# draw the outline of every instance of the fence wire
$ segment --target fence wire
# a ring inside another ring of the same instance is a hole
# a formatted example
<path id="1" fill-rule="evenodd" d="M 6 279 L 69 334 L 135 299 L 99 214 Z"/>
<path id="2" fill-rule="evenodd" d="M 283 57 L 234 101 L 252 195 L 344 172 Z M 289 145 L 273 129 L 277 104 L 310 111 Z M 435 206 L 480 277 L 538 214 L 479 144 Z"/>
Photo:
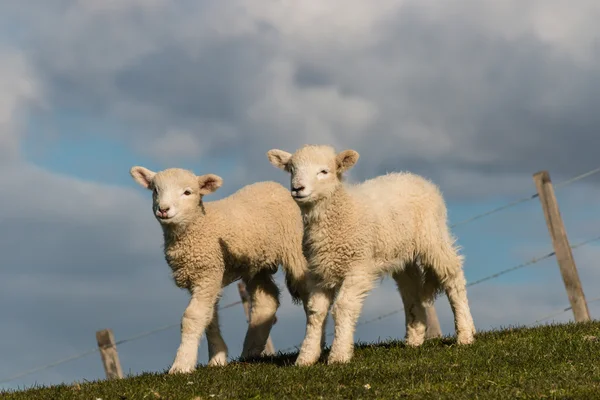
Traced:
<path id="1" fill-rule="evenodd" d="M 493 214 L 513 207 L 517 205 L 521 204 L 539 197 L 539 194 L 536 193 L 529 196 L 510 202 L 498 207 L 480 214 L 471 217 L 453 224 L 449 227 L 454 228 L 472 222 L 479 219 Z M 600 167 L 581 174 L 557 183 L 552 185 L 556 189 L 561 188 L 600 172 Z"/>
<path id="2" fill-rule="evenodd" d="M 0 384 L 7 383 L 34 373 L 38 372 L 72 361 L 86 357 L 99 351 L 98 347 L 94 348 L 54 362 L 27 370 L 7 378 L 0 380 Z M 141 333 L 115 342 L 115 346 L 136 340 L 149 335 L 172 328 L 180 326 L 180 322 L 176 324 L 170 324 Z M 220 310 L 229 308 L 242 303 L 242 301 L 237 301 L 219 308 Z"/>
<path id="3" fill-rule="evenodd" d="M 532 265 L 549 258 L 555 255 L 555 252 L 551 252 L 544 255 L 532 258 L 526 262 L 520 264 L 503 270 L 493 274 L 469 283 L 465 286 L 470 287 L 495 278 L 510 272 Z M 356 326 L 366 325 L 371 323 L 376 322 L 394 315 L 398 314 L 404 310 L 402 306 L 401 308 L 385 313 L 373 318 L 357 323 Z M 578 248 L 596 241 L 600 241 L 600 236 L 597 236 L 583 241 L 571 246 L 572 250 Z M 282 354 L 299 348 L 299 345 L 281 349 Z M 327 336 L 332 336 L 334 332 L 330 332 Z M 565 312 L 563 310 L 559 313 Z M 571 308 L 569 307 L 565 311 Z"/>
<path id="4" fill-rule="evenodd" d="M 562 310 L 548 315 L 538 319 L 532 324 L 536 324 L 547 320 L 554 317 L 562 314 L 569 311 L 573 309 L 570 305 L 569 307 L 565 308 Z M 599 301 L 600 301 L 600 297 L 597 297 L 586 301 L 587 304 L 593 303 Z"/>

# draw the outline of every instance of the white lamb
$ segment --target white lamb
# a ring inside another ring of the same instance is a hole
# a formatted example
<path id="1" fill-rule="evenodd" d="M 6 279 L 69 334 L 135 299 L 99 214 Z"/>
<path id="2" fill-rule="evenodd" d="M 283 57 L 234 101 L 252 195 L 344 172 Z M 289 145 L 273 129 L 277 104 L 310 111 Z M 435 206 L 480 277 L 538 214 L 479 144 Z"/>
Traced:
<path id="1" fill-rule="evenodd" d="M 373 287 L 376 280 L 385 274 L 391 274 L 397 284 L 405 307 L 407 345 L 420 346 L 425 339 L 426 321 L 425 305 L 431 305 L 439 292 L 445 289 L 453 311 L 458 344 L 473 343 L 475 330 L 467 299 L 466 284 L 462 268 L 463 259 L 459 254 L 447 225 L 447 212 L 444 200 L 438 188 L 427 179 L 408 173 L 391 173 L 354 185 L 342 184 L 342 174 L 357 162 L 359 155 L 355 150 L 342 151 L 337 155 L 331 146 L 306 145 L 292 154 L 281 150 L 271 149 L 267 154 L 271 164 L 291 173 L 291 194 L 301 209 L 304 225 L 303 245 L 311 273 L 317 280 L 307 304 L 308 312 L 306 333 L 296 364 L 311 365 L 317 361 L 321 352 L 319 342 L 329 308 L 337 293 L 332 312 L 336 331 L 327 363 L 346 363 L 352 358 L 354 345 L 353 336 L 364 298 Z"/>
<path id="2" fill-rule="evenodd" d="M 218 320 L 218 300 L 223 287 L 240 278 L 246 283 L 251 302 L 250 320 L 243 347 L 242 357 L 251 357 L 263 354 L 279 303 L 279 290 L 271 276 L 281 264 L 286 274 L 286 283 L 295 302 L 308 296 L 304 282 L 308 264 L 302 253 L 302 221 L 299 209 L 285 188 L 276 182 L 261 182 L 246 186 L 230 196 L 214 202 L 204 202 L 202 197 L 217 190 L 222 184 L 222 178 L 212 174 L 198 176 L 187 170 L 172 168 L 157 173 L 136 165 L 129 170 L 135 181 L 153 192 L 153 211 L 163 230 L 165 258 L 172 270 L 175 284 L 190 291 L 191 299 L 183 315 L 181 326 L 181 343 L 169 373 L 190 372 L 195 368 L 199 343 L 202 334 L 206 330 L 210 366 L 227 364 L 227 347 L 221 335 Z"/>

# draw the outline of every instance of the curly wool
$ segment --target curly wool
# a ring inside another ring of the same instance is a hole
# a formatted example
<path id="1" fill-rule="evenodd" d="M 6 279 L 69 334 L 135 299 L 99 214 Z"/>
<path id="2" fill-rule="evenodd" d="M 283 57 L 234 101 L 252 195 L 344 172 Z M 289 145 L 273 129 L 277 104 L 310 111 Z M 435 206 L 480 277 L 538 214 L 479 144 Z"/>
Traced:
<path id="1" fill-rule="evenodd" d="M 311 271 L 321 278 L 322 284 L 331 287 L 339 285 L 357 262 L 371 260 L 370 273 L 378 275 L 392 273 L 421 256 L 421 264 L 440 266 L 436 270 L 440 279 L 425 297 L 429 300 L 439 289 L 442 282 L 454 276 L 461 267 L 462 256 L 458 255 L 458 247 L 454 246 L 455 240 L 445 228 L 446 220 L 446 207 L 437 186 L 422 177 L 407 172 L 391 173 L 371 179 L 359 184 L 345 184 L 337 187 L 329 200 L 306 210 L 304 214 L 305 224 L 304 244 L 311 267 Z M 452 262 L 442 263 L 440 258 Z"/>
<path id="2" fill-rule="evenodd" d="M 181 331 L 181 343 L 169 373 L 190 372 L 195 368 L 200 337 L 206 331 L 209 355 L 209 365 L 224 365 L 227 361 L 227 348 L 220 332 L 217 307 L 222 288 L 241 278 L 246 284 L 252 306 L 249 324 L 241 357 L 251 357 L 263 354 L 279 303 L 279 290 L 272 277 L 281 264 L 286 276 L 286 283 L 295 302 L 307 299 L 306 279 L 307 263 L 302 251 L 302 223 L 300 211 L 286 189 L 276 182 L 261 182 L 249 185 L 218 201 L 206 202 L 202 198 L 216 190 L 222 185 L 222 178 L 212 174 L 197 176 L 190 171 L 173 168 L 156 173 L 142 167 L 133 167 L 130 174 L 142 186 L 153 191 L 153 211 L 163 230 L 165 259 L 171 268 L 175 284 L 190 291 L 191 298 L 182 318 Z"/>
<path id="3" fill-rule="evenodd" d="M 274 274 L 280 264 L 285 272 L 291 295 L 296 302 L 300 300 L 300 288 L 306 274 L 306 261 L 301 250 L 302 232 L 302 220 L 297 206 L 285 188 L 276 182 L 259 182 L 247 186 L 227 197 L 217 201 L 203 202 L 201 211 L 196 220 L 183 231 L 176 227 L 163 229 L 165 259 L 173 271 L 173 277 L 177 285 L 182 288 L 190 288 L 195 282 L 203 279 L 209 269 L 217 269 L 225 273 L 224 286 L 240 278 L 252 279 L 255 275 L 266 270 Z"/>
<path id="4" fill-rule="evenodd" d="M 348 150 L 336 154 L 331 146 L 305 145 L 293 154 L 274 149 L 267 153 L 272 164 L 291 173 L 291 191 L 302 211 L 304 227 L 303 249 L 311 272 L 317 280 L 307 305 L 311 312 L 304 341 L 297 361 L 298 365 L 310 365 L 319 358 L 320 350 L 316 344 L 330 305 L 336 297 L 332 312 L 335 324 L 335 335 L 328 362 L 346 362 L 351 359 L 353 350 L 353 333 L 364 299 L 378 278 L 385 274 L 391 274 L 396 281 L 405 306 L 407 341 L 408 345 L 419 345 L 424 341 L 426 316 L 424 304 L 431 304 L 439 291 L 446 290 L 455 315 L 455 323 L 459 344 L 471 343 L 475 331 L 466 296 L 466 284 L 462 267 L 463 259 L 448 228 L 445 202 L 437 186 L 425 178 L 406 172 L 386 174 L 355 185 L 342 183 L 342 174 L 355 164 L 359 156 L 357 152 Z"/>

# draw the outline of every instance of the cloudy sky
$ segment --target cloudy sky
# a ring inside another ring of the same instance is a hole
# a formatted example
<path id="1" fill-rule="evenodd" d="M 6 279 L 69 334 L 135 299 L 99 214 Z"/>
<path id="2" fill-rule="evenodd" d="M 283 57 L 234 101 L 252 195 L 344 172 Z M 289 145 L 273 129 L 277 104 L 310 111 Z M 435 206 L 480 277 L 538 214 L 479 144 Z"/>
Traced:
<path id="1" fill-rule="evenodd" d="M 410 170 L 435 180 L 446 195 L 452 223 L 535 192 L 531 174 L 547 168 L 556 182 L 600 166 L 598 151 L 600 88 L 599 1 L 539 0 L 521 1 L 425 0 L 321 1 L 261 0 L 199 1 L 135 0 L 33 0 L 28 2 L 0 1 L 0 198 L 4 212 L 0 214 L 0 251 L 3 255 L 0 288 L 0 380 L 95 347 L 95 330 L 111 327 L 119 340 L 167 324 L 178 324 L 188 295 L 174 286 L 162 255 L 161 231 L 150 210 L 150 194 L 135 184 L 127 172 L 133 164 L 156 170 L 176 166 L 223 176 L 224 186 L 210 198 L 215 201 L 256 180 L 275 180 L 287 186 L 287 176 L 269 164 L 264 153 L 273 147 L 292 151 L 303 143 L 325 143 L 357 150 L 362 156 L 350 176 L 354 182 L 394 170 Z M 466 258 L 466 279 L 473 281 L 552 250 L 538 199 L 455 229 Z M 554 257 L 468 289 L 475 322 L 479 330 L 529 323 L 569 305 Z M 572 243 L 600 235 L 600 176 L 596 175 L 556 191 Z M 177 327 L 118 347 L 124 372 L 160 371 L 169 368 L 180 340 Z M 9 388 L 103 378 L 99 354 L 92 355 L 0 385 Z M 279 349 L 299 344 L 304 334 L 304 315 L 285 292 L 272 339 Z M 587 299 L 600 296 L 599 246 L 589 245 L 574 251 Z M 401 307 L 400 297 L 388 278 L 367 299 L 361 322 Z M 366 341 L 403 337 L 404 317 L 400 314 L 357 328 L 356 339 Z M 221 322 L 231 357 L 238 357 L 246 327 L 241 306 L 222 311 Z M 445 296 L 436 304 L 444 333 L 453 334 L 452 316 Z M 225 290 L 221 305 L 239 300 L 234 284 Z M 198 353 L 202 364 L 207 361 L 205 340 Z M 600 317 L 600 303 L 589 305 L 593 317 Z M 555 320 L 568 321 L 573 315 L 566 312 Z"/>

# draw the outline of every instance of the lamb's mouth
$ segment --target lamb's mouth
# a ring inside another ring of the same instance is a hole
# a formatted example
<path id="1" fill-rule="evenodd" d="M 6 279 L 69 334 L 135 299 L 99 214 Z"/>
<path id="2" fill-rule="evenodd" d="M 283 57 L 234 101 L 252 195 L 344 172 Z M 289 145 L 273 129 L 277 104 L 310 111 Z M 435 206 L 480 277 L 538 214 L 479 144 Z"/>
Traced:
<path id="1" fill-rule="evenodd" d="M 311 196 L 309 195 L 304 195 L 292 194 L 292 197 L 297 200 L 302 200 L 307 198 Z"/>

